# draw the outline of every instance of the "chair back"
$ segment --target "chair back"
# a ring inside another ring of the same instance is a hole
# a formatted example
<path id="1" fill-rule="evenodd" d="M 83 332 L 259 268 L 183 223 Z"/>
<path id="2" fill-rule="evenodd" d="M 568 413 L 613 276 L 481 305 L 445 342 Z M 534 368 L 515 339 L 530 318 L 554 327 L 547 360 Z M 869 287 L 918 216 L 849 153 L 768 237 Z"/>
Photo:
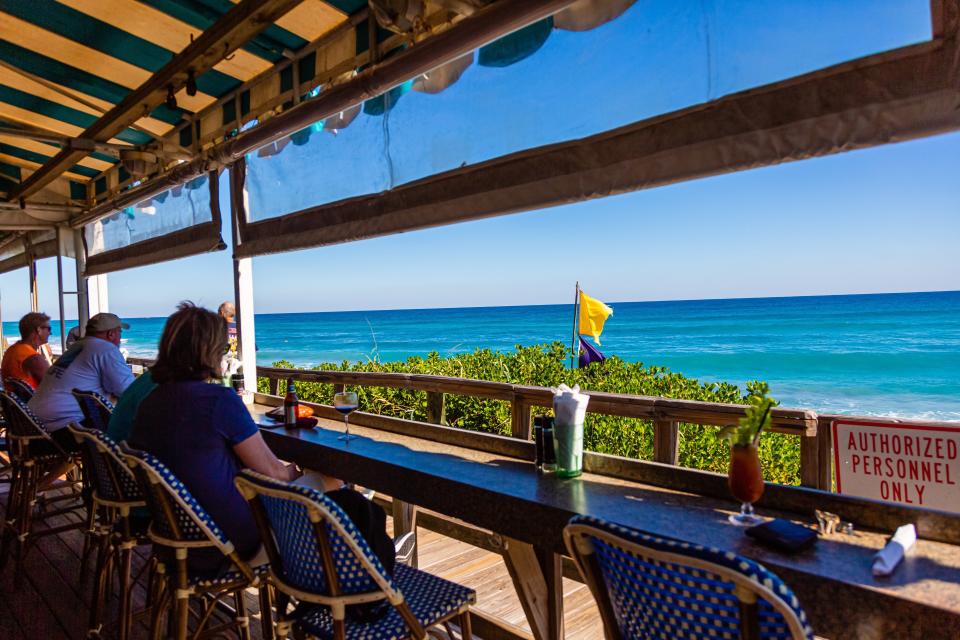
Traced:
<path id="1" fill-rule="evenodd" d="M 281 482 L 249 470 L 243 470 L 234 480 L 242 495 L 250 502 L 270 559 L 271 575 L 280 590 L 296 595 L 302 599 L 307 595 L 311 601 L 337 606 L 386 598 L 396 606 L 404 601 L 380 562 L 349 518 L 336 503 L 320 492 L 308 487 Z"/>
<path id="2" fill-rule="evenodd" d="M 131 448 L 124 442 L 119 445 L 122 458 L 133 471 L 151 514 L 152 521 L 148 535 L 155 543 L 170 547 L 216 547 L 227 556 L 235 556 L 234 546 L 222 531 L 181 482 L 161 461 L 151 454 Z"/>
<path id="3" fill-rule="evenodd" d="M 93 485 L 96 499 L 107 506 L 122 507 L 141 506 L 145 504 L 145 499 L 132 470 L 124 461 L 118 445 L 102 432 L 96 429 L 91 429 L 72 423 L 67 427 L 80 445 L 80 449 L 84 468 L 88 473 Z"/>
<path id="4" fill-rule="evenodd" d="M 94 391 L 85 391 L 78 389 L 73 389 L 72 393 L 79 405 L 85 419 L 85 426 L 98 430 L 102 432 L 106 432 L 109 424 L 110 418 L 114 408 L 113 404 L 106 398 Z"/>
<path id="5" fill-rule="evenodd" d="M 812 640 L 814 636 L 805 614 L 792 590 L 775 575 L 759 564 L 731 553 L 669 538 L 655 536 L 591 517 L 575 516 L 564 530 L 565 543 L 598 603 L 608 639 L 693 637 L 698 638 L 746 638 Z"/>
<path id="6" fill-rule="evenodd" d="M 24 403 L 28 402 L 34 396 L 34 389 L 29 384 L 22 380 L 17 378 L 7 378 L 4 382 L 4 390 L 5 390 L 14 395 Z"/>
<path id="7" fill-rule="evenodd" d="M 6 389 L 0 392 L 0 404 L 8 423 L 8 434 L 21 439 L 49 439 L 49 436 L 42 427 L 42 422 L 21 398 L 12 391 Z"/>

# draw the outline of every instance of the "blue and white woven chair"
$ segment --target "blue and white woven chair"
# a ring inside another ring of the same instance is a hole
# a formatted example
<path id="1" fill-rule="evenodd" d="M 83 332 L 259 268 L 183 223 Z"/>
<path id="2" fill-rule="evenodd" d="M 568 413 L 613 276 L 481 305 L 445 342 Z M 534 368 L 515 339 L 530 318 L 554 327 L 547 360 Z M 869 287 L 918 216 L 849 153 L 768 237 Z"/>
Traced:
<path id="1" fill-rule="evenodd" d="M 814 634 L 793 591 L 775 575 L 759 564 L 731 553 L 669 538 L 659 537 L 587 516 L 575 516 L 564 530 L 565 543 L 598 604 L 604 624 L 606 637 L 611 640 L 692 638 L 813 640 Z"/>
<path id="2" fill-rule="evenodd" d="M 85 426 L 89 428 L 98 430 L 105 433 L 107 430 L 112 412 L 114 408 L 113 404 L 106 398 L 94 391 L 86 391 L 78 389 L 73 389 L 72 394 L 77 401 L 84 416 L 85 420 Z"/>
<path id="3" fill-rule="evenodd" d="M 4 382 L 4 389 L 25 403 L 29 401 L 34 394 L 34 389 L 24 381 L 17 378 L 7 378 Z"/>
<path id="4" fill-rule="evenodd" d="M 119 640 L 126 640 L 129 636 L 132 617 L 130 593 L 132 589 L 131 572 L 133 551 L 138 545 L 149 543 L 148 539 L 136 531 L 131 520 L 131 509 L 146 506 L 145 498 L 130 467 L 123 461 L 118 444 L 97 429 L 90 429 L 71 423 L 68 428 L 79 443 L 83 464 L 92 489 L 89 511 L 86 547 L 97 550 L 93 605 L 91 608 L 88 637 L 99 636 L 103 623 L 102 618 L 107 604 L 109 588 L 116 570 L 120 589 Z M 81 565 L 81 579 L 85 573 L 86 552 Z"/>
<path id="5" fill-rule="evenodd" d="M 236 479 L 237 487 L 250 503 L 270 559 L 270 582 L 281 594 L 294 598 L 298 606 L 288 617 L 285 598 L 278 597 L 278 635 L 284 637 L 292 626 L 295 635 L 308 634 L 317 638 L 342 640 L 347 637 L 374 640 L 398 640 L 404 638 L 426 638 L 426 628 L 457 618 L 464 640 L 471 639 L 470 607 L 477 599 L 473 590 L 399 563 L 391 579 L 351 521 L 335 502 L 314 489 L 278 481 L 245 469 Z M 380 619 L 367 622 L 356 621 L 347 616 L 346 606 L 384 601 L 392 605 Z"/>
<path id="6" fill-rule="evenodd" d="M 49 517 L 76 512 L 81 505 L 75 504 L 57 509 L 47 509 L 48 505 L 66 500 L 76 502 L 76 496 L 73 492 L 45 500 L 43 492 L 54 487 L 41 488 L 41 481 L 47 473 L 75 461 L 75 455 L 63 450 L 42 427 L 42 422 L 17 395 L 5 390 L 0 392 L 0 405 L 7 420 L 7 442 L 12 470 L 10 487 L 0 535 L 0 570 L 4 566 L 13 547 L 15 558 L 15 579 L 18 584 L 22 580 L 23 560 L 37 538 L 83 527 L 83 521 L 35 530 L 34 524 Z"/>
<path id="7" fill-rule="evenodd" d="M 152 520 L 147 534 L 154 545 L 154 554 L 158 562 L 155 598 L 152 604 L 151 637 L 158 638 L 161 630 L 161 617 L 166 608 L 175 614 L 176 640 L 187 640 L 188 630 L 190 597 L 199 598 L 203 606 L 193 637 L 215 635 L 231 627 L 236 628 L 242 640 L 250 640 L 250 630 L 243 593 L 248 587 L 260 587 L 261 621 L 266 639 L 272 637 L 269 596 L 262 579 L 268 566 L 251 567 L 240 558 L 231 542 L 180 481 L 161 461 L 151 454 L 133 449 L 121 442 L 120 449 L 124 461 L 133 469 L 150 511 Z M 188 567 L 189 550 L 216 548 L 232 561 L 232 568 L 213 578 L 193 574 Z M 220 599 L 231 596 L 235 599 L 236 616 L 232 621 L 214 628 L 205 628 Z M 175 566 L 167 568 L 167 555 L 157 554 L 164 549 L 174 554 Z"/>

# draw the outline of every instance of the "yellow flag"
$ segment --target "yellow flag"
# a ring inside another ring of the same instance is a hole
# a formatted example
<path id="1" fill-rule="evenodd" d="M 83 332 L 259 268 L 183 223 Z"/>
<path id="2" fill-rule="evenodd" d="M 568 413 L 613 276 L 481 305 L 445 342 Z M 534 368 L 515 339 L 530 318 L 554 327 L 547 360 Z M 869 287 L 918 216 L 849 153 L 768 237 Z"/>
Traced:
<path id="1" fill-rule="evenodd" d="M 613 314 L 613 309 L 602 302 L 587 295 L 581 289 L 580 294 L 579 328 L 579 333 L 592 336 L 599 346 L 600 342 L 599 337 L 603 330 L 604 324 L 607 318 Z"/>

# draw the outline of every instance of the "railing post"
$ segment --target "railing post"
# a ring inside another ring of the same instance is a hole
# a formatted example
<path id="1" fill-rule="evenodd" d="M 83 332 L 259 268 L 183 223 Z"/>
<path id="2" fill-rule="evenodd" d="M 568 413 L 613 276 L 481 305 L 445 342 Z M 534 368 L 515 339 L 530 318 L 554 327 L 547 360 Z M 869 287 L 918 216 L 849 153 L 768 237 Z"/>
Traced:
<path id="1" fill-rule="evenodd" d="M 441 392 L 428 391 L 426 397 L 426 421 L 433 424 L 443 425 L 447 424 L 445 413 L 445 394 Z"/>
<path id="2" fill-rule="evenodd" d="M 277 377 L 268 377 L 269 389 L 269 394 L 274 396 L 279 395 L 280 379 Z"/>
<path id="3" fill-rule="evenodd" d="M 679 422 L 666 418 L 661 418 L 653 420 L 654 436 L 654 461 L 672 465 L 677 465 L 679 460 Z"/>
<path id="4" fill-rule="evenodd" d="M 818 418 L 817 438 L 819 454 L 819 461 L 818 488 L 825 491 L 833 491 L 833 469 L 832 467 L 834 459 L 833 447 L 832 418 Z"/>
<path id="5" fill-rule="evenodd" d="M 520 398 L 515 397 L 511 404 L 511 436 L 526 441 L 531 439 L 531 416 L 532 406 Z"/>
<path id="6" fill-rule="evenodd" d="M 817 436 L 800 436 L 800 474 L 801 486 L 816 488 L 820 488 L 820 465 L 819 444 Z"/>

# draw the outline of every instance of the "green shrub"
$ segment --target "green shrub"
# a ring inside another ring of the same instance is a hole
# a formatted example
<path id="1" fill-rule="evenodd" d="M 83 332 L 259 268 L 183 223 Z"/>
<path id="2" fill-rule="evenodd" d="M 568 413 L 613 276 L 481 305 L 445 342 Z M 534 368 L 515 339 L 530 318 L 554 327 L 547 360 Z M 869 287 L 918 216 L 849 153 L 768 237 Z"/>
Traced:
<path id="1" fill-rule="evenodd" d="M 662 367 L 626 362 L 615 356 L 583 369 L 569 369 L 569 350 L 558 341 L 549 345 L 519 346 L 512 352 L 496 352 L 486 348 L 447 358 L 435 353 L 398 362 L 323 363 L 313 369 L 364 372 L 388 372 L 424 374 L 551 387 L 564 383 L 587 390 L 725 403 L 745 404 L 747 394 L 737 386 L 727 383 L 703 383 Z M 585 430 L 585 449 L 638 459 L 651 459 L 653 454 L 653 426 L 646 420 L 588 414 Z M 446 418 L 449 425 L 458 428 L 509 435 L 511 424 L 510 403 L 463 396 L 448 395 L 446 399 Z M 717 439 L 717 427 L 682 424 L 679 437 L 679 459 L 682 466 L 726 473 L 729 455 L 727 443 Z M 412 390 L 357 386 L 360 405 L 364 411 L 414 420 L 426 420 L 426 393 Z M 760 453 L 766 480 L 798 485 L 800 441 L 797 437 L 767 432 L 760 441 Z M 333 387 L 328 384 L 297 382 L 297 395 L 304 401 L 328 404 L 332 402 Z M 268 392 L 267 379 L 260 379 L 260 392 Z M 280 360 L 275 367 L 294 368 L 292 363 Z"/>

